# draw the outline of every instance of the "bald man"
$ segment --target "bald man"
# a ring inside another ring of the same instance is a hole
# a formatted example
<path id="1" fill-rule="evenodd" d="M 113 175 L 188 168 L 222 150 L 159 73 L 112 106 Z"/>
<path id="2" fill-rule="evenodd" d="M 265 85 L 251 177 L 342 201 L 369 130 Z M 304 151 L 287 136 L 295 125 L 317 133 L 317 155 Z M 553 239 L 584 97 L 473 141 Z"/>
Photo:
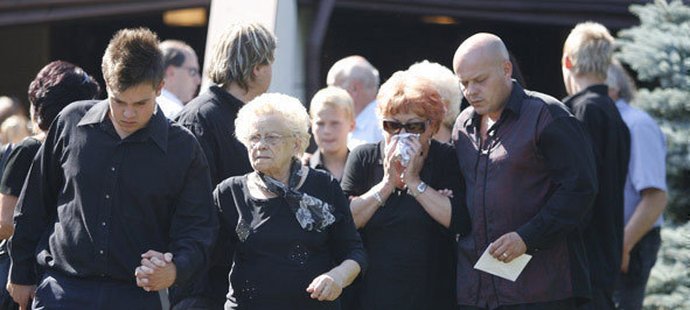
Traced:
<path id="1" fill-rule="evenodd" d="M 596 192 L 596 173 L 591 147 L 582 128 L 561 102 L 544 94 L 525 90 L 511 78 L 512 68 L 506 47 L 500 38 L 492 34 L 480 33 L 470 37 L 459 46 L 453 60 L 454 70 L 461 83 L 461 89 L 469 107 L 458 116 L 453 131 L 453 140 L 466 185 L 466 199 L 472 223 L 471 233 L 458 239 L 458 264 L 457 299 L 460 309 L 573 309 L 579 304 L 589 299 L 590 290 L 584 250 L 578 224 L 589 207 Z M 531 254 L 532 259 L 514 282 L 472 268 L 486 248 L 495 259 L 507 263 L 526 253 Z"/>
<path id="2" fill-rule="evenodd" d="M 381 124 L 375 112 L 376 108 L 376 97 L 378 90 L 380 80 L 378 70 L 362 56 L 353 55 L 344 58 L 333 64 L 327 75 L 327 82 L 328 86 L 336 86 L 344 89 L 349 93 L 353 100 L 355 111 L 355 127 L 348 137 L 348 148 L 351 150 L 360 145 L 366 143 L 376 143 L 383 139 Z"/>

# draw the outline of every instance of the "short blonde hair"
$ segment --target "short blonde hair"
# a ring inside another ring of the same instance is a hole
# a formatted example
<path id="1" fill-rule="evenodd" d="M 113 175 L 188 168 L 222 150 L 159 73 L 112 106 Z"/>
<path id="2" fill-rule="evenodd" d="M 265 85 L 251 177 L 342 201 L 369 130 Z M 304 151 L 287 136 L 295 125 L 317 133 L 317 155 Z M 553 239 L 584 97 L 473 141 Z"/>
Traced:
<path id="1" fill-rule="evenodd" d="M 311 100 L 309 112 L 312 119 L 316 117 L 318 113 L 327 108 L 335 108 L 344 112 L 348 120 L 354 120 L 354 104 L 352 99 L 348 92 L 341 88 L 333 86 L 329 86 L 318 91 Z"/>
<path id="2" fill-rule="evenodd" d="M 284 124 L 286 124 L 290 132 L 295 138 L 299 145 L 297 154 L 293 154 L 296 158 L 300 158 L 309 144 L 310 135 L 308 131 L 310 124 L 309 116 L 303 104 L 296 98 L 286 95 L 278 93 L 265 93 L 255 98 L 241 108 L 235 120 L 235 134 L 238 140 L 250 149 L 249 139 L 253 133 L 251 124 L 255 123 L 259 117 L 269 115 L 276 115 L 281 117 Z"/>
<path id="3" fill-rule="evenodd" d="M 431 82 L 441 97 L 447 109 L 442 124 L 446 127 L 450 129 L 454 126 L 455 121 L 460 111 L 461 102 L 463 97 L 460 88 L 460 82 L 457 76 L 449 69 L 441 64 L 426 60 L 416 63 L 410 66 L 407 70 L 413 75 L 425 78 Z"/>
<path id="4" fill-rule="evenodd" d="M 274 51 L 276 47 L 276 38 L 267 28 L 258 23 L 238 23 L 230 26 L 223 32 L 213 48 L 210 60 L 209 70 L 208 74 L 213 83 L 218 84 L 225 84 L 234 82 L 247 92 L 249 87 L 248 83 L 254 78 L 253 73 L 254 66 L 270 64 L 274 59 Z"/>
<path id="5" fill-rule="evenodd" d="M 572 70 L 575 74 L 591 73 L 602 79 L 606 79 L 607 75 L 607 71 L 610 64 L 614 46 L 614 39 L 611 35 L 606 27 L 598 23 L 592 22 L 585 22 L 577 25 L 572 30 L 568 36 L 564 44 L 563 53 L 570 58 L 573 65 Z"/>

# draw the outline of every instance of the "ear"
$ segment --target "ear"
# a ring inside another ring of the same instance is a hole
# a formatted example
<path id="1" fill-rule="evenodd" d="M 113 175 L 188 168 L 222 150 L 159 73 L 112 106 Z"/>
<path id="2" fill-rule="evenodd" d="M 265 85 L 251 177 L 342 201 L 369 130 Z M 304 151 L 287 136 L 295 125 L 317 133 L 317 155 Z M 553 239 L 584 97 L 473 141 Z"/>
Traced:
<path id="1" fill-rule="evenodd" d="M 566 69 L 570 70 L 574 67 L 573 66 L 572 62 L 569 56 L 565 55 L 563 55 L 563 61 L 562 59 L 563 65 Z"/>
<path id="2" fill-rule="evenodd" d="M 252 79 L 259 75 L 262 72 L 260 72 L 263 68 L 264 65 L 260 64 L 254 67 L 252 71 Z"/>
<path id="3" fill-rule="evenodd" d="M 513 67 L 513 66 L 509 59 L 503 62 L 503 66 L 502 67 L 504 75 L 505 76 L 510 79 L 511 77 L 512 79 Z"/>
<path id="4" fill-rule="evenodd" d="M 354 119 L 353 118 L 350 122 L 350 124 L 348 132 L 352 132 L 355 128 L 356 124 L 356 120 Z"/>
<path id="5" fill-rule="evenodd" d="M 165 78 L 174 76 L 175 74 L 174 66 L 170 65 L 165 69 Z"/>
<path id="6" fill-rule="evenodd" d="M 162 88 L 164 87 L 165 83 L 165 79 L 162 79 L 158 86 L 156 88 L 156 96 L 160 96 L 161 94 Z"/>

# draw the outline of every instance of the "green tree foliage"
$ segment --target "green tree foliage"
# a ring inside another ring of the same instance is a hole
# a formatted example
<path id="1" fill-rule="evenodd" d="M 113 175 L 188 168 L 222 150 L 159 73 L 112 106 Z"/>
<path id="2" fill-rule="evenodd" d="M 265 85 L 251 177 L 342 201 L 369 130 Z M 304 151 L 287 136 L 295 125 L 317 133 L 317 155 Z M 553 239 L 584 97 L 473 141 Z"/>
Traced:
<path id="1" fill-rule="evenodd" d="M 667 176 L 670 198 L 666 216 L 676 222 L 684 222 L 690 220 L 690 7 L 679 0 L 668 2 L 664 0 L 658 0 L 645 5 L 630 5 L 630 11 L 640 19 L 640 25 L 618 32 L 618 51 L 614 56 L 637 72 L 638 79 L 656 87 L 652 89 L 640 89 L 633 104 L 646 111 L 657 120 L 667 139 Z"/>
<path id="2" fill-rule="evenodd" d="M 663 241 L 659 253 L 656 264 L 652 270 L 648 283 L 644 305 L 644 310 L 675 309 L 690 309 L 690 222 L 680 226 L 665 226 L 660 233 Z"/>

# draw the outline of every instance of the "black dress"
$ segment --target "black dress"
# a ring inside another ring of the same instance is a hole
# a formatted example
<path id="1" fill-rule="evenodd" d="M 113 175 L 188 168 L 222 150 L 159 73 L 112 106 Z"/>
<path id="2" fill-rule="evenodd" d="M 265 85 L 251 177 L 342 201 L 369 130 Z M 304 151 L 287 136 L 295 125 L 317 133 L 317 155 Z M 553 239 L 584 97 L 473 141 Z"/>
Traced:
<path id="1" fill-rule="evenodd" d="M 253 228 L 245 241 L 240 241 L 236 233 L 231 234 L 231 247 L 234 252 L 233 266 L 230 272 L 230 286 L 225 309 L 340 309 L 339 299 L 333 302 L 321 302 L 311 299 L 306 289 L 314 278 L 328 271 L 346 259 L 351 259 L 357 262 L 363 270 L 366 266 L 366 259 L 361 240 L 356 231 L 349 208 L 349 203 L 335 179 L 323 172 L 309 169 L 309 174 L 299 191 L 318 198 L 334 207 L 335 222 L 328 227 L 323 232 L 309 231 L 302 229 L 284 198 L 257 199 L 250 196 L 247 187 L 247 175 L 230 178 L 220 183 L 214 192 L 214 200 L 221 214 L 221 223 L 234 232 L 241 215 Z"/>
<path id="2" fill-rule="evenodd" d="M 362 309 L 435 309 L 455 309 L 455 256 L 456 250 L 455 237 L 457 232 L 463 234 L 469 231 L 469 218 L 464 202 L 464 187 L 453 146 L 432 141 L 429 149 L 429 153 L 419 177 L 433 189 L 452 189 L 454 196 L 451 200 L 452 209 L 451 228 L 447 229 L 433 219 L 414 198 L 404 191 L 396 190 L 374 214 L 368 222 L 360 231 L 369 260 L 369 266 L 366 274 L 362 278 L 357 289 L 358 300 Z M 360 196 L 383 179 L 382 153 L 383 143 L 362 145 L 353 151 L 348 159 L 341 184 L 346 195 Z"/>

